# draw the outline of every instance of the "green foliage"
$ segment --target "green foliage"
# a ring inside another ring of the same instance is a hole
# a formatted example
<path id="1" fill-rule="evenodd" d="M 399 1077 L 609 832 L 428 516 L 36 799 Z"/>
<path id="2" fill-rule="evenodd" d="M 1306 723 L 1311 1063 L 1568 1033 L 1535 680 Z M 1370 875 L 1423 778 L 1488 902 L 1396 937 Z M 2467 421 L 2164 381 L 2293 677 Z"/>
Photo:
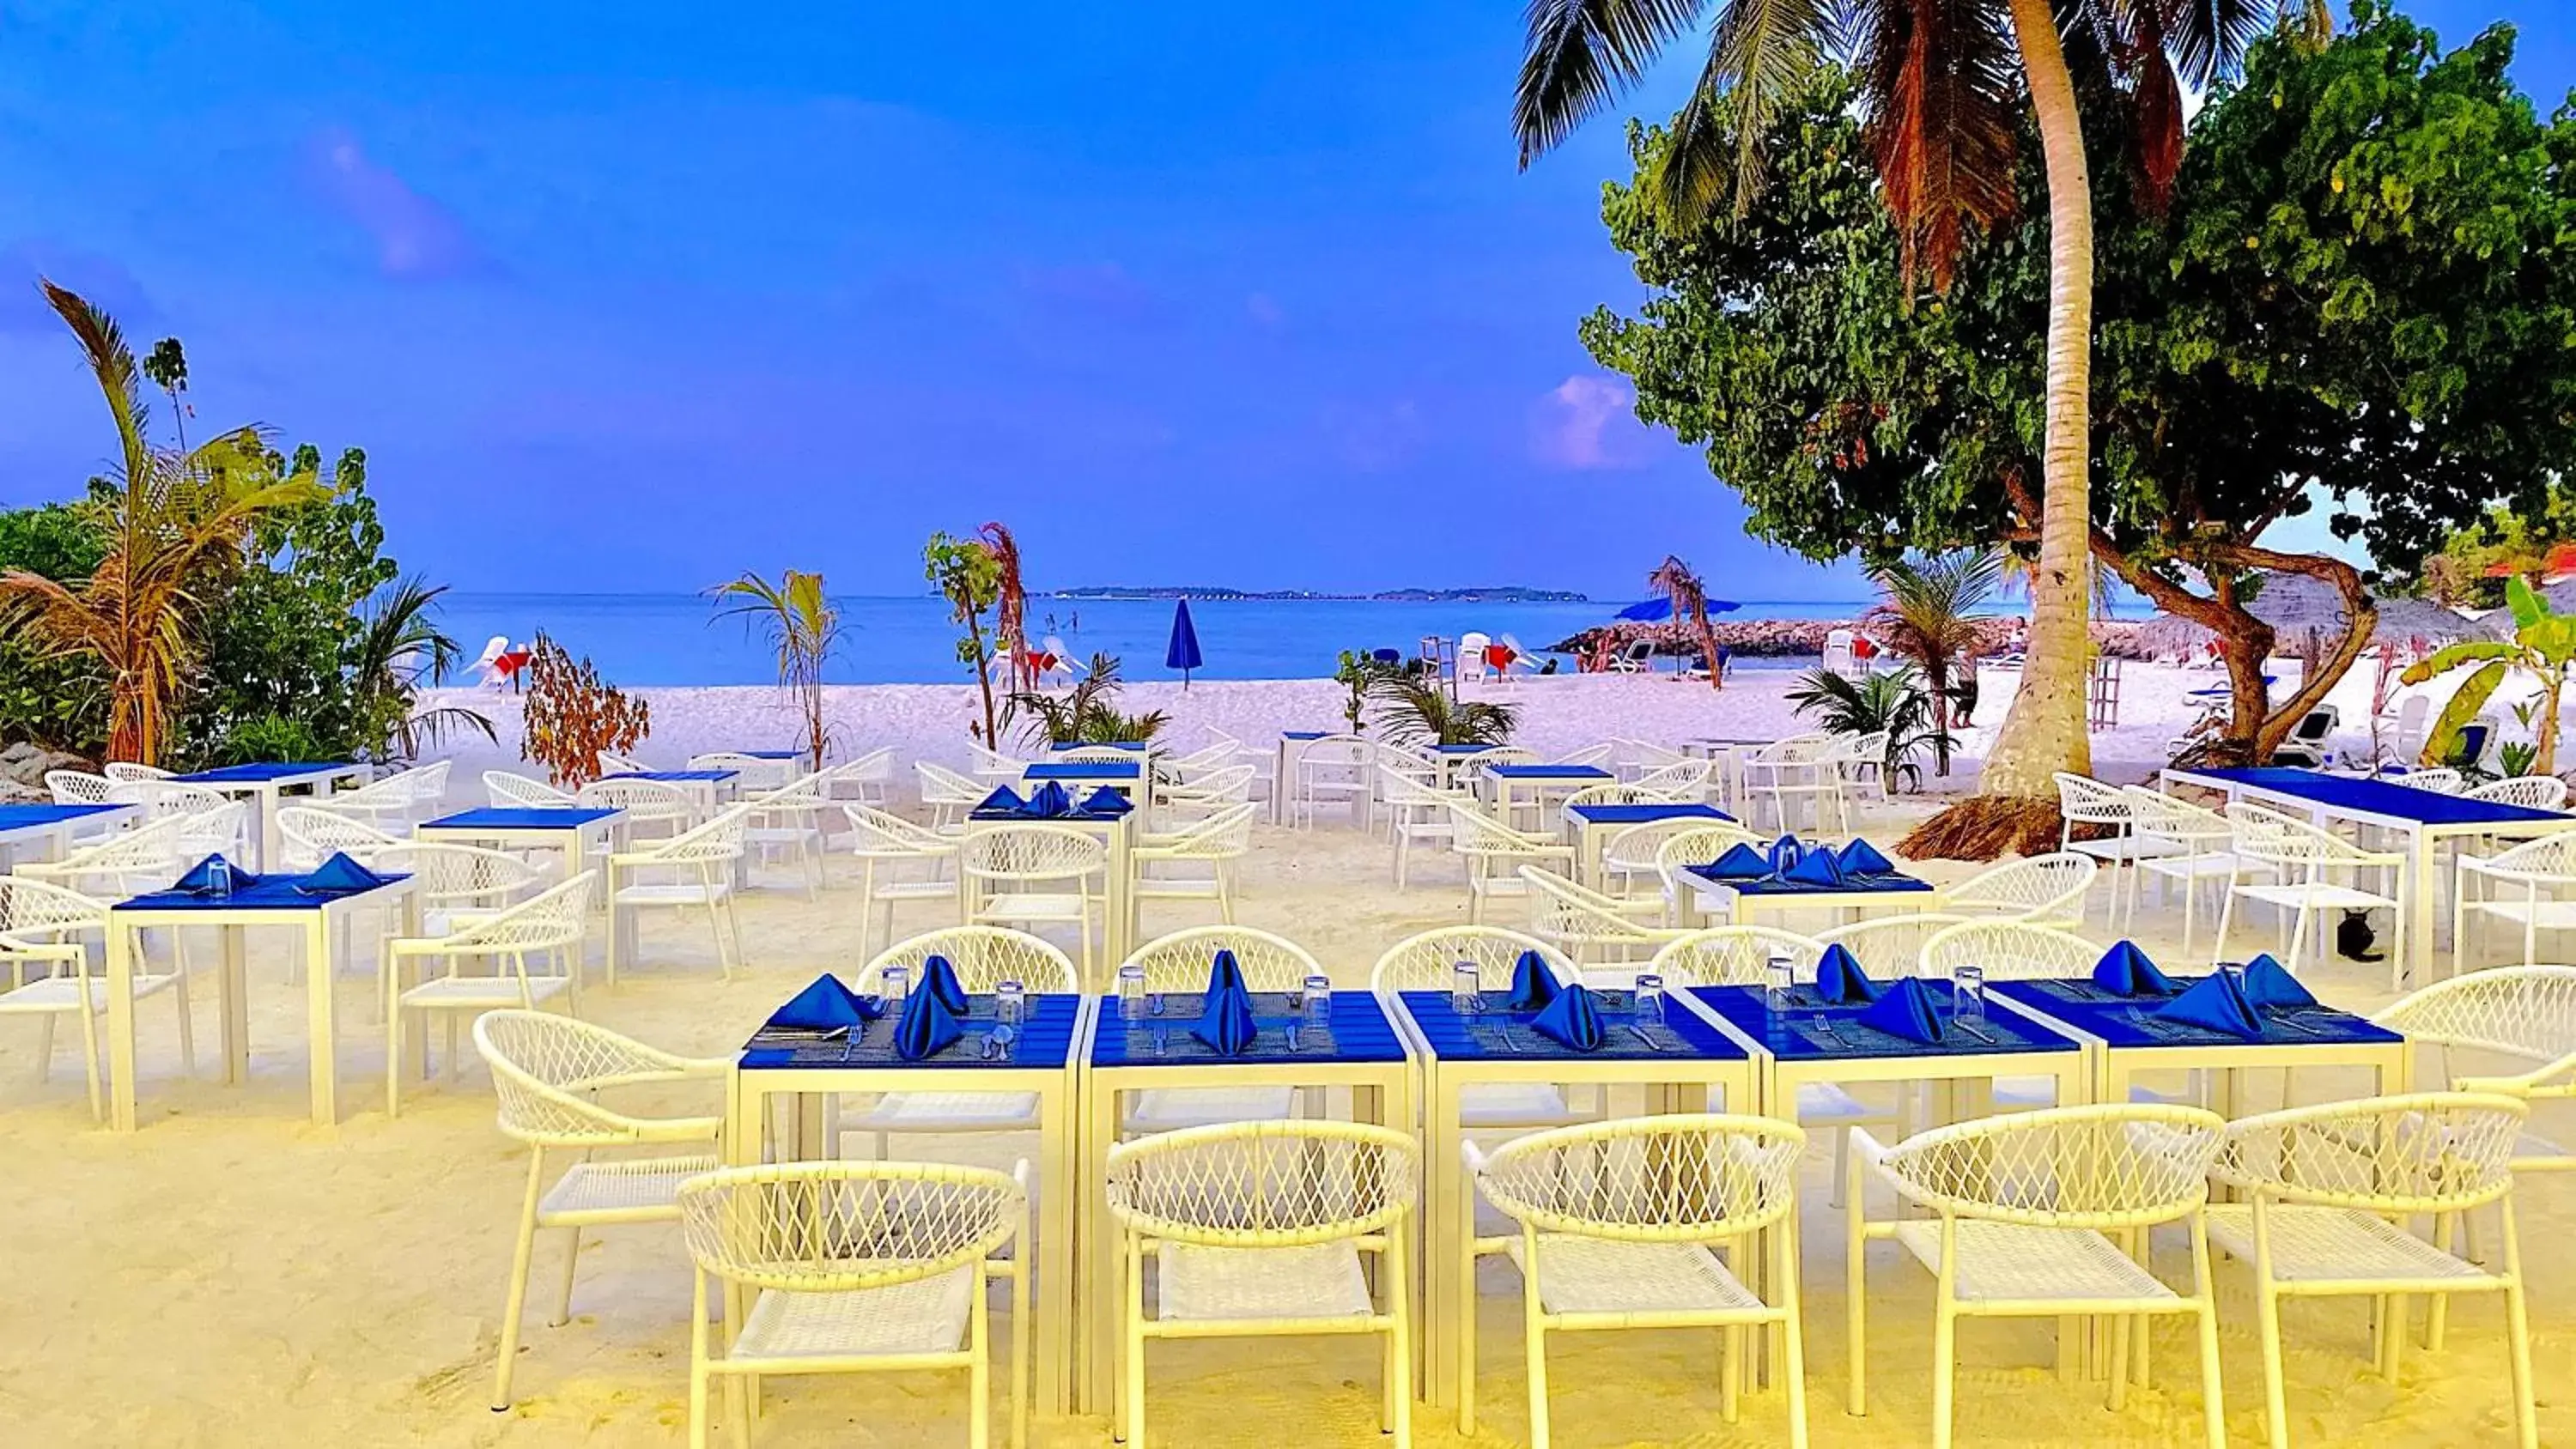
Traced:
<path id="1" fill-rule="evenodd" d="M 2521 506 L 2493 505 L 2476 521 L 2452 531 L 2425 563 L 2425 593 L 2440 602 L 2483 608 L 2501 607 L 2505 602 L 2505 577 L 2516 574 L 2535 581 L 2544 573 L 2553 550 L 2576 542 L 2576 489 L 2563 479 L 2552 479 L 2535 510 L 2526 498 Z"/>
<path id="2" fill-rule="evenodd" d="M 967 634 L 956 643 L 957 661 L 973 670 L 982 694 L 983 720 L 977 736 L 988 749 L 998 747 L 998 722 L 991 680 L 992 649 L 983 615 L 998 608 L 1002 600 L 1004 571 L 1000 557 L 980 540 L 962 540 L 940 530 L 927 541 L 924 551 L 925 577 L 951 605 L 952 620 L 965 628 Z"/>
<path id="3" fill-rule="evenodd" d="M 2456 752 L 2460 730 L 2474 719 L 2512 668 L 2535 675 L 2543 691 L 2531 716 L 2537 720 L 2533 771 L 2554 774 L 2560 702 L 2571 668 L 2576 668 L 2576 616 L 2555 614 L 2523 578 L 2509 579 L 2506 594 L 2516 633 L 2512 642 L 2471 641 L 2450 645 L 2409 667 L 2400 678 L 2406 684 L 2420 684 L 2457 668 L 2476 666 L 2444 706 L 2428 737 L 2426 754 L 2441 759 Z"/>
<path id="4" fill-rule="evenodd" d="M 0 638 L 0 741 L 29 740 L 46 747 L 95 757 L 104 751 L 107 728 L 105 675 L 96 660 L 84 657 L 52 657 L 14 637 Z M 87 578 L 105 554 L 108 541 L 89 510 L 74 504 L 52 503 L 0 512 L 0 572 L 20 570 L 65 584 Z"/>
<path id="5" fill-rule="evenodd" d="M 776 652 L 780 684 L 795 696 L 805 719 L 811 768 L 821 769 L 828 742 L 824 711 L 823 672 L 840 634 L 839 614 L 831 603 L 821 574 L 789 569 L 775 585 L 751 571 L 707 591 L 720 605 L 716 618 L 742 618 L 748 627 L 765 631 Z"/>
<path id="6" fill-rule="evenodd" d="M 1134 743 L 1153 739 L 1168 723 L 1168 715 L 1160 710 L 1133 715 L 1121 713 L 1114 705 L 1120 686 L 1118 657 L 1095 653 L 1083 678 L 1061 697 L 1034 690 L 1014 693 L 1010 703 L 1031 715 L 1024 732 L 1032 743 L 1055 745 Z"/>
<path id="7" fill-rule="evenodd" d="M 326 746 L 310 727 L 300 721 L 272 716 L 243 722 L 223 735 L 201 759 L 206 767 L 265 762 L 305 763 L 330 760 L 339 753 Z"/>
<path id="8" fill-rule="evenodd" d="M 1927 678 L 1933 729 L 1930 738 L 1938 775 L 1950 774 L 1950 720 L 1954 691 L 1953 670 L 1964 665 L 1973 679 L 1973 655 L 1985 606 L 2002 583 L 2003 559 L 1999 549 L 1963 549 L 1925 556 L 1921 560 L 1891 559 L 1875 565 L 1870 572 L 1883 591 L 1883 601 L 1864 614 L 1863 625 L 1894 653 L 1920 667 Z"/>
<path id="9" fill-rule="evenodd" d="M 1369 689 L 1379 681 L 1401 677 L 1406 672 L 1401 664 L 1382 661 L 1365 651 L 1342 650 L 1339 654 L 1334 679 L 1345 687 L 1347 693 L 1343 712 L 1352 734 L 1365 733 L 1365 705 Z"/>
<path id="10" fill-rule="evenodd" d="M 1821 728 L 1835 735 L 1859 736 L 1886 733 L 1883 773 L 1891 784 L 1906 778 L 1918 789 L 1922 773 L 1912 758 L 1928 748 L 1946 753 L 1952 742 L 1933 718 L 1934 696 L 1923 687 L 1922 677 L 1911 665 L 1856 678 L 1819 668 L 1802 673 L 1784 696 L 1800 716 L 1815 714 Z"/>
<path id="11" fill-rule="evenodd" d="M 1448 745 L 1507 745 L 1520 720 L 1514 707 L 1488 701 L 1462 701 L 1452 696 L 1439 680 L 1427 676 L 1399 675 L 1372 681 L 1367 692 L 1381 737 L 1395 744 L 1413 746 Z"/>

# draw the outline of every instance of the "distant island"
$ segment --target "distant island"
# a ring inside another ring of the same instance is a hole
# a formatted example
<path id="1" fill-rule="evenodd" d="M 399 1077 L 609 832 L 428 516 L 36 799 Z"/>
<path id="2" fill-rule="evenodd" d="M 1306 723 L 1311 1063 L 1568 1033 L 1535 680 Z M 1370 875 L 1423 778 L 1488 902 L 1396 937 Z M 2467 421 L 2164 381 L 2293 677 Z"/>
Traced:
<path id="1" fill-rule="evenodd" d="M 1588 596 L 1580 592 L 1511 586 L 1444 589 L 1397 589 L 1365 594 L 1353 594 L 1298 590 L 1251 591 L 1220 587 L 1090 586 L 1044 591 L 1039 597 L 1076 600 L 1163 600 L 1185 598 L 1196 600 L 1529 603 L 1590 603 Z"/>

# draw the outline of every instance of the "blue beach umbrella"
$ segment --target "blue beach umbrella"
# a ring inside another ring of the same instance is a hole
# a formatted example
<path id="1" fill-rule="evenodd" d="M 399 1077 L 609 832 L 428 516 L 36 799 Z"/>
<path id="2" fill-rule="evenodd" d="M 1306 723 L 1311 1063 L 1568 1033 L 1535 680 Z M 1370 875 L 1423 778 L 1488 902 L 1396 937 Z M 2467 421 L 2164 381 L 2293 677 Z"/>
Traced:
<path id="1" fill-rule="evenodd" d="M 1638 622 L 1663 622 L 1674 618 L 1673 602 L 1667 597 L 1654 597 L 1629 606 L 1614 616 L 1616 620 Z M 1712 598 L 1704 600 L 1706 610 L 1713 614 L 1729 612 L 1741 607 L 1737 602 Z"/>
<path id="2" fill-rule="evenodd" d="M 1185 691 L 1188 685 L 1188 672 L 1203 665 L 1203 657 L 1186 598 L 1177 601 L 1166 657 L 1166 666 L 1183 672 Z"/>

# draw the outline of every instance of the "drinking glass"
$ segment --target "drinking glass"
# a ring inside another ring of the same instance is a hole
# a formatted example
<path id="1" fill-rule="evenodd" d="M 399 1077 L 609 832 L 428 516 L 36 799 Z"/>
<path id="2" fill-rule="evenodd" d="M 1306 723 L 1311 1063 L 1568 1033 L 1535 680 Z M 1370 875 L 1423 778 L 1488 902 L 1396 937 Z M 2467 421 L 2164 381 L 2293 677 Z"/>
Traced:
<path id="1" fill-rule="evenodd" d="M 1026 1008 L 1026 989 L 1023 982 L 1013 979 L 998 982 L 995 989 L 995 1016 L 998 1023 L 1016 1027 L 1024 1022 Z"/>
<path id="2" fill-rule="evenodd" d="M 1318 974 L 1305 977 L 1303 983 L 1302 1018 L 1304 1028 L 1308 1031 L 1321 1033 L 1327 1029 L 1332 995 L 1332 983 L 1328 976 Z"/>
<path id="3" fill-rule="evenodd" d="M 235 885 L 232 866 L 228 859 L 218 853 L 208 863 L 208 884 L 212 895 L 218 898 L 227 898 L 233 894 Z"/>
<path id="4" fill-rule="evenodd" d="M 1767 960 L 1765 970 L 1765 1006 L 1772 1013 L 1786 1012 L 1790 1007 L 1795 984 L 1795 968 L 1793 959 L 1786 955 L 1773 955 Z"/>
<path id="5" fill-rule="evenodd" d="M 910 981 L 909 968 L 899 965 L 889 965 L 882 968 L 879 974 L 877 995 L 880 1006 L 890 1013 L 900 1010 L 908 996 Z"/>
<path id="6" fill-rule="evenodd" d="M 1972 1023 L 1982 1022 L 1986 1016 L 1986 976 L 1983 967 L 1961 965 L 1953 970 L 1954 1016 Z"/>
<path id="7" fill-rule="evenodd" d="M 1665 1013 L 1666 984 L 1663 977 L 1655 973 L 1639 973 L 1635 980 L 1633 1012 L 1638 1025 L 1648 1027 L 1663 1024 Z"/>
<path id="8" fill-rule="evenodd" d="M 1121 965 L 1117 975 L 1117 988 L 1121 1019 L 1131 1025 L 1141 1022 L 1146 1012 L 1146 975 L 1142 965 Z"/>
<path id="9" fill-rule="evenodd" d="M 1459 960 L 1453 964 L 1451 993 L 1453 1010 L 1459 1015 L 1471 1017 L 1480 1014 L 1483 1008 L 1479 967 L 1474 960 Z"/>

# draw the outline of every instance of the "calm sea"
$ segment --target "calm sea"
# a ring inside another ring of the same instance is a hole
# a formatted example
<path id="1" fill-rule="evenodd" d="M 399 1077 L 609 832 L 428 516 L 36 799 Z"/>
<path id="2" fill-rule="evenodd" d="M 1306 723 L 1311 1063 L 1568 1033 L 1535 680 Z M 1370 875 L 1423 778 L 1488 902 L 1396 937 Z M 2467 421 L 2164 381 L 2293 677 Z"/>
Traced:
<path id="1" fill-rule="evenodd" d="M 1341 649 L 1393 648 L 1413 656 L 1425 635 L 1456 636 L 1474 629 L 1536 650 L 1610 618 L 1625 601 L 1573 604 L 1194 600 L 1190 606 L 1206 665 L 1195 677 L 1237 679 L 1329 677 Z M 588 654 L 611 682 L 638 685 L 762 684 L 775 681 L 774 654 L 738 620 L 717 620 L 707 600 L 694 596 L 455 593 L 444 596 L 442 624 L 472 659 L 495 634 L 522 643 L 541 628 L 577 655 Z M 829 675 L 835 684 L 953 682 L 968 678 L 953 655 L 958 634 L 942 601 L 927 597 L 847 597 L 838 599 L 844 635 Z M 1162 600 L 1040 600 L 1029 603 L 1032 636 L 1055 636 L 1079 660 L 1103 652 L 1122 658 L 1124 677 L 1138 681 L 1175 677 L 1163 664 L 1175 606 Z M 1853 617 L 1867 605 L 1859 601 L 1749 602 L 1729 619 Z M 1748 661 L 1752 666 L 1797 664 L 1796 660 Z"/>

